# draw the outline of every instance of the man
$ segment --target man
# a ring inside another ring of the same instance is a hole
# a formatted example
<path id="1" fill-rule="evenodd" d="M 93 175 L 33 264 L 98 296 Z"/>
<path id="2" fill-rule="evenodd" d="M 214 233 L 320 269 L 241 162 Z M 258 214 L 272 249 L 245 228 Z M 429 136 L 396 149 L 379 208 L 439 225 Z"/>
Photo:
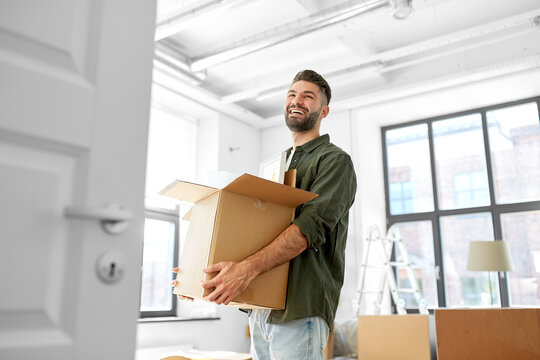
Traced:
<path id="1" fill-rule="evenodd" d="M 280 311 L 260 310 L 251 311 L 249 321 L 252 338 L 251 350 L 254 360 L 265 359 L 324 359 L 324 349 L 335 317 L 344 275 L 344 256 L 348 222 L 348 212 L 353 203 L 356 190 L 356 178 L 352 162 L 348 154 L 329 142 L 329 136 L 319 134 L 322 119 L 328 115 L 331 90 L 325 79 L 312 70 L 303 70 L 296 75 L 288 91 L 285 106 L 285 121 L 292 134 L 293 146 L 288 151 L 289 169 L 297 169 L 296 187 L 319 194 L 320 196 L 297 208 L 294 222 L 267 246 L 240 262 L 220 262 L 205 269 L 206 274 L 218 272 L 216 277 L 202 283 L 202 288 L 216 288 L 204 299 L 220 304 L 227 304 L 248 286 L 255 277 L 285 262 L 290 261 L 289 277 L 286 308 Z"/>

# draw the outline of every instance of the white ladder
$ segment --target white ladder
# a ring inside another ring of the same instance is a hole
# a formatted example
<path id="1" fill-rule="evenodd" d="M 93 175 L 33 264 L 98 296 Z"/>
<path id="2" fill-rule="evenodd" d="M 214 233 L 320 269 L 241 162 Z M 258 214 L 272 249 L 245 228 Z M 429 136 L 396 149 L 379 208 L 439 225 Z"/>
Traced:
<path id="1" fill-rule="evenodd" d="M 395 226 L 390 227 L 383 238 L 377 225 L 373 225 L 368 228 L 366 241 L 364 243 L 362 260 L 359 277 L 359 283 L 356 302 L 357 315 L 360 315 L 362 301 L 365 301 L 366 294 L 376 294 L 376 300 L 374 301 L 375 309 L 375 315 L 380 315 L 384 291 L 388 287 L 398 314 L 403 315 L 407 313 L 405 309 L 405 300 L 400 297 L 400 293 L 412 293 L 418 305 L 420 314 L 428 314 L 427 304 L 421 293 L 415 278 L 407 252 L 400 235 L 398 228 Z M 366 277 L 369 269 L 376 269 L 379 277 L 378 289 L 374 290 L 366 290 Z M 409 285 L 405 288 L 397 288 L 394 268 L 405 269 Z M 371 245 L 377 246 L 381 260 L 379 264 L 369 264 Z M 397 261 L 390 261 L 394 248 L 396 252 L 395 257 Z"/>

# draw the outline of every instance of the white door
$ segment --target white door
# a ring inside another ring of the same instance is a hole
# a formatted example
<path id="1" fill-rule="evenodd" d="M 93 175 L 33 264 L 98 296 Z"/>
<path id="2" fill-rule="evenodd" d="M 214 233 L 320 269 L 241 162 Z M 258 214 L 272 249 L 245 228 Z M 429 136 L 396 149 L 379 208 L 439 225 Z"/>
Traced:
<path id="1" fill-rule="evenodd" d="M 155 2 L 147 0 L 1 0 L 0 5 L 0 359 L 133 359 L 139 298 L 143 227 L 143 202 L 155 11 Z M 115 235 L 107 233 L 96 218 L 128 218 L 130 210 L 132 217 L 125 231 Z M 114 283 L 103 282 L 97 277 L 96 262 L 103 253 L 112 254 L 109 275 L 120 280 Z M 103 212 L 101 207 L 107 203 L 124 205 L 126 210 Z M 64 214 L 68 207 L 75 213 L 87 215 L 88 219 L 78 219 Z"/>

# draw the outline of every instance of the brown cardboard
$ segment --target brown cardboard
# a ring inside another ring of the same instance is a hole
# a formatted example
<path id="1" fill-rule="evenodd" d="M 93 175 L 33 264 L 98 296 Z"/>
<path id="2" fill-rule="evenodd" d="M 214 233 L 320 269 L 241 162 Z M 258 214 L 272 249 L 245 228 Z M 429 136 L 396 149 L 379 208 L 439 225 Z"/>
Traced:
<path id="1" fill-rule="evenodd" d="M 429 335 L 428 315 L 363 315 L 358 317 L 358 359 L 383 360 L 427 360 L 431 359 Z"/>
<path id="2" fill-rule="evenodd" d="M 252 254 L 269 243 L 289 225 L 295 208 L 305 202 L 318 196 L 312 193 L 250 175 L 244 174 L 222 189 L 214 188 L 182 181 L 175 181 L 164 189 L 161 194 L 194 203 L 186 240 L 179 264 L 180 270 L 177 277 L 179 285 L 174 289 L 174 293 L 199 299 L 209 294 L 212 290 L 203 291 L 200 285 L 201 281 L 211 278 L 211 275 L 204 274 L 202 270 L 208 266 L 223 261 L 239 261 Z M 285 305 L 288 271 L 288 262 L 256 277 L 244 292 L 234 299 L 232 304 L 244 308 L 262 308 L 283 309 Z"/>
<path id="3" fill-rule="evenodd" d="M 514 359 L 527 360 L 540 359 L 540 309 L 497 308 L 499 309 L 445 309 L 435 310 L 435 314 L 438 360 L 460 360 L 464 359 L 487 360 L 503 360 Z"/>

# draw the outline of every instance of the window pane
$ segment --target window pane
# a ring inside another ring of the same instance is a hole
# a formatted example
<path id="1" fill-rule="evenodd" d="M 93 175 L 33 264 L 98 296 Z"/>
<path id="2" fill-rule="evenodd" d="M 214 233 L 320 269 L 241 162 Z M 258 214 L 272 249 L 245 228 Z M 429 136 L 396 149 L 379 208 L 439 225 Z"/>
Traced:
<path id="1" fill-rule="evenodd" d="M 513 262 L 514 268 L 508 275 L 510 291 L 510 305 L 519 305 L 536 306 L 540 305 L 540 211 L 531 211 L 529 212 L 523 212 L 502 214 L 501 218 L 503 238 L 508 244 Z"/>
<path id="2" fill-rule="evenodd" d="M 491 305 L 491 293 L 493 297 L 493 304 L 500 304 L 499 289 L 495 274 L 489 274 L 485 272 L 468 271 L 466 267 L 469 241 L 478 240 L 494 240 L 492 218 L 490 213 L 476 213 L 463 215 L 445 216 L 440 218 L 440 225 L 446 293 L 447 307 L 458 306 Z"/>
<path id="3" fill-rule="evenodd" d="M 173 274 L 171 270 L 173 266 L 175 235 L 175 224 L 172 222 L 147 218 L 145 222 L 142 279 L 141 306 L 141 311 L 155 311 L 172 310 L 172 290 L 170 283 L 173 279 Z"/>
<path id="4" fill-rule="evenodd" d="M 414 222 L 406 222 L 394 224 L 398 229 L 408 254 L 409 260 L 420 290 L 429 307 L 436 307 L 438 306 L 433 243 L 433 233 L 431 221 L 416 221 Z M 398 279 L 397 284 L 398 288 L 410 288 L 408 277 L 404 268 L 398 269 Z M 405 299 L 407 307 L 418 307 L 414 294 L 400 293 L 400 298 Z"/>
<path id="5" fill-rule="evenodd" d="M 490 205 L 489 192 L 481 116 L 479 113 L 433 122 L 434 152 L 438 193 L 439 208 L 443 210 Z"/>
<path id="6" fill-rule="evenodd" d="M 495 186 L 495 197 L 497 203 L 504 203 L 540 200 L 540 126 L 538 114 L 538 108 L 536 102 L 520 105 L 487 112 L 488 132 Z"/>
<path id="7" fill-rule="evenodd" d="M 420 124 L 386 131 L 385 135 L 386 141 L 388 176 L 390 204 L 390 211 L 392 215 L 433 211 L 433 197 L 427 124 Z"/>

